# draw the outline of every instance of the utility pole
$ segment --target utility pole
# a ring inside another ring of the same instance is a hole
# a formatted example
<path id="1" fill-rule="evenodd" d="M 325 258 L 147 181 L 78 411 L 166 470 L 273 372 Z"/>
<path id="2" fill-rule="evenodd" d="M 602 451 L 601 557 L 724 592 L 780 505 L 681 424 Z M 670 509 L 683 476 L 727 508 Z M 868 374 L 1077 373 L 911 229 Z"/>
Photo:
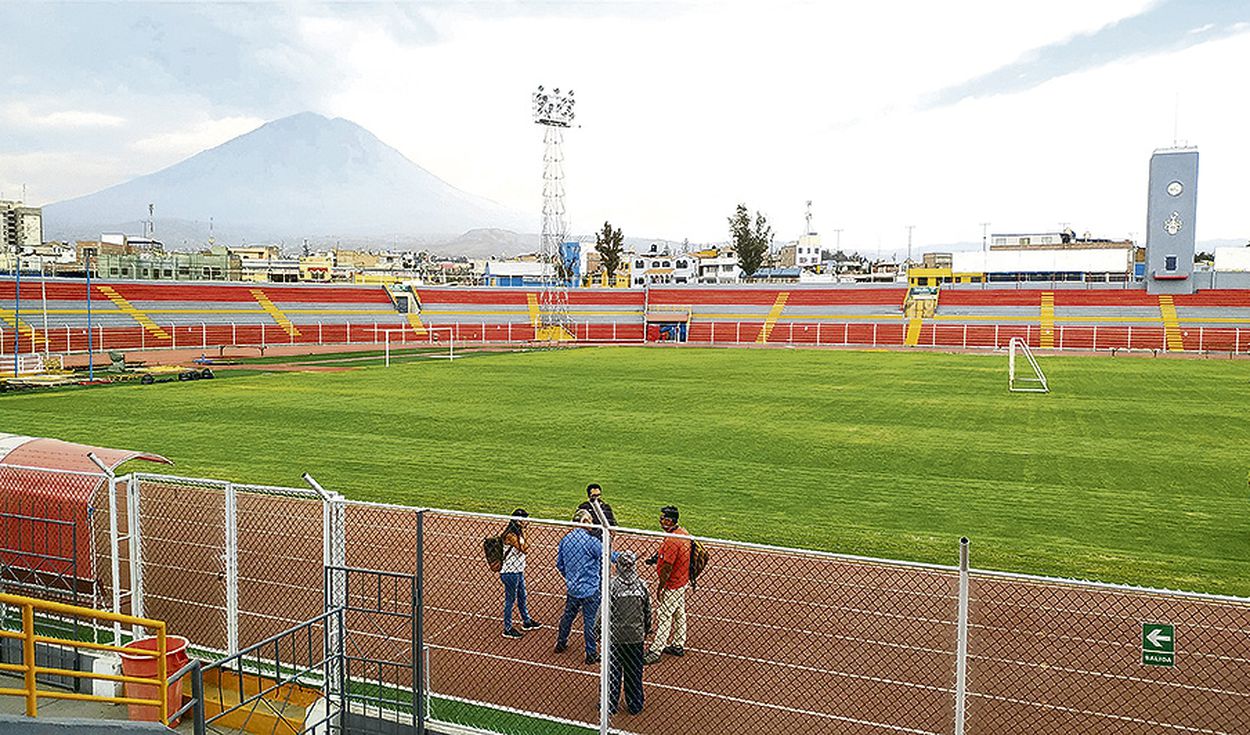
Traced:
<path id="1" fill-rule="evenodd" d="M 988 251 L 988 241 L 987 236 L 988 228 L 991 223 L 987 222 L 980 223 L 982 229 L 983 253 Z"/>
<path id="2" fill-rule="evenodd" d="M 841 251 L 840 242 L 840 237 L 843 230 L 842 228 L 837 228 L 834 230 L 836 238 L 836 244 L 835 246 L 837 251 L 839 252 Z"/>
<path id="3" fill-rule="evenodd" d="M 912 260 L 912 240 L 913 230 L 915 229 L 915 225 L 907 225 L 906 227 L 908 235 L 907 246 L 907 264 L 909 268 Z"/>

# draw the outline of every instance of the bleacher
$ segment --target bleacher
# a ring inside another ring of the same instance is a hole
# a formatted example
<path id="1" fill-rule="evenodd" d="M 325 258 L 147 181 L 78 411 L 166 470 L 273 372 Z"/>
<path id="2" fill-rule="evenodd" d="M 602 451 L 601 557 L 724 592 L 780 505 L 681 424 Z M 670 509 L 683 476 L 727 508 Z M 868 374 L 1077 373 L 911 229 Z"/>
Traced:
<path id="1" fill-rule="evenodd" d="M 88 298 L 90 302 L 91 339 L 95 349 L 122 349 L 206 346 L 222 344 L 259 344 L 344 342 L 350 330 L 362 342 L 366 335 L 407 327 L 408 322 L 397 312 L 385 288 L 378 286 L 299 284 L 122 281 L 93 279 L 89 295 L 86 280 L 73 279 L 22 279 L 20 313 L 15 315 L 17 288 L 13 278 L 0 279 L 0 352 L 11 352 L 15 327 L 20 329 L 26 352 L 31 338 L 41 350 L 46 338 L 49 351 L 83 350 L 87 347 Z"/>
<path id="2" fill-rule="evenodd" d="M 1043 349 L 1250 350 L 1250 289 L 1221 289 L 1174 297 L 1150 295 L 1140 288 L 943 286 L 934 311 L 903 316 L 908 290 L 900 285 L 793 285 L 761 286 L 655 286 L 648 289 L 574 289 L 567 293 L 572 336 L 578 341 L 605 342 L 661 341 L 682 333 L 688 343 L 730 343 L 917 346 L 988 348 L 1005 346 L 1012 337 L 1023 337 L 1030 346 Z M 536 288 L 415 287 L 403 313 L 384 286 L 302 284 L 92 281 L 90 297 L 93 347 L 102 350 L 250 344 L 376 342 L 387 338 L 407 341 L 449 331 L 461 342 L 526 342 L 534 339 L 542 308 L 542 291 Z M 0 278 L 0 351 L 11 354 L 15 330 L 20 332 L 23 351 L 86 349 L 87 290 L 85 281 L 23 279 L 20 319 L 13 314 L 15 282 Z"/>

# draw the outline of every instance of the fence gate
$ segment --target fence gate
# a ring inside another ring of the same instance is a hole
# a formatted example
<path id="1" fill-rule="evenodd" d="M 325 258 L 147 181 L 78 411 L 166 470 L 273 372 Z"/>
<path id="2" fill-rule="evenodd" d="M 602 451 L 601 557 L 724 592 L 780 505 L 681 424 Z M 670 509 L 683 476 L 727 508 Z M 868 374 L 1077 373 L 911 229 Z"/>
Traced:
<path id="1" fill-rule="evenodd" d="M 330 682 L 330 691 L 341 700 L 341 732 L 350 735 L 417 735 L 423 732 L 426 716 L 422 685 L 424 673 L 420 639 L 420 579 L 418 575 L 342 566 L 328 566 L 325 571 L 326 608 L 343 610 L 341 629 L 330 632 L 341 641 L 335 646 L 342 651 L 336 682 Z"/>

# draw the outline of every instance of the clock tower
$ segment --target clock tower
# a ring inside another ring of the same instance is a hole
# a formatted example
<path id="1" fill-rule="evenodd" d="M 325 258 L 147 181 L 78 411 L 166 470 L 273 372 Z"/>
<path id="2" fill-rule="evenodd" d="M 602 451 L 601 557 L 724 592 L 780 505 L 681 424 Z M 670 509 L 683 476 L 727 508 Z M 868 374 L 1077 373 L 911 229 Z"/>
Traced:
<path id="1" fill-rule="evenodd" d="M 1194 292 L 1193 269 L 1195 250 L 1195 234 L 1198 151 L 1192 147 L 1158 149 L 1151 157 L 1149 175 L 1145 282 L 1149 294 L 1187 294 Z"/>

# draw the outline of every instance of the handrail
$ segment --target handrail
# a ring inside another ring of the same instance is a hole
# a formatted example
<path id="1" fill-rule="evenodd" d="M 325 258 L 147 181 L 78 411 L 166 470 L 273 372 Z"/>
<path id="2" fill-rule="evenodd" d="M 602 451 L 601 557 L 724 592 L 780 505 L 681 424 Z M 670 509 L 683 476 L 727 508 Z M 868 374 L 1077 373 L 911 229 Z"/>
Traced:
<path id="1" fill-rule="evenodd" d="M 0 670 L 21 674 L 23 678 L 23 688 L 0 688 L 0 696 L 22 696 L 25 700 L 27 717 L 37 717 L 39 698 L 88 701 L 154 706 L 158 707 L 161 724 L 169 724 L 167 696 L 168 687 L 166 626 L 163 621 L 109 612 L 0 592 L 0 604 L 20 608 L 22 615 L 22 628 L 20 632 L 0 631 L 0 638 L 20 639 L 22 643 L 22 664 L 0 664 Z M 35 631 L 35 610 L 42 612 L 144 627 L 153 631 L 157 640 L 157 651 L 152 651 L 43 635 Z M 157 658 L 157 674 L 155 678 L 71 670 L 37 665 L 35 652 L 36 642 Z M 123 697 L 64 692 L 39 691 L 36 677 L 41 674 L 157 686 L 159 700 L 134 697 Z"/>

